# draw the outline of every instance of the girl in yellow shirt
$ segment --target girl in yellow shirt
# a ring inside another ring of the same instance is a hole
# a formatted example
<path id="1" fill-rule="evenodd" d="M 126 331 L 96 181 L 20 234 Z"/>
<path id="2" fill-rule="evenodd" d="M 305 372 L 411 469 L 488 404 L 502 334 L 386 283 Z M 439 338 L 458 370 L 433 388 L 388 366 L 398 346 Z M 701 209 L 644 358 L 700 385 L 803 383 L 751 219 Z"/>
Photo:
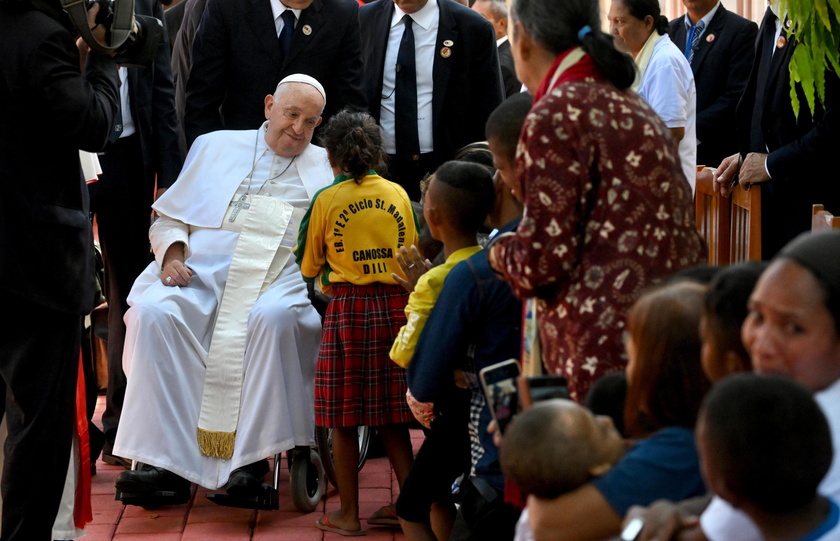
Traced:
<path id="1" fill-rule="evenodd" d="M 405 400 L 405 371 L 390 360 L 389 352 L 397 334 L 406 321 L 404 310 L 408 294 L 390 274 L 403 274 L 395 257 L 401 246 L 417 245 L 417 219 L 404 188 L 379 176 L 373 169 L 385 158 L 379 128 L 368 114 L 345 110 L 332 117 L 320 136 L 336 176 L 334 183 L 316 193 L 300 228 L 296 257 L 305 281 L 317 281 L 322 292 L 332 295 L 326 311 L 315 382 L 316 424 L 333 429 L 332 442 L 341 508 L 322 517 L 316 524 L 319 529 L 349 535 L 362 535 L 358 504 L 358 425 L 376 427 L 401 486 L 410 468 L 413 454 L 406 423 L 414 420 Z"/>

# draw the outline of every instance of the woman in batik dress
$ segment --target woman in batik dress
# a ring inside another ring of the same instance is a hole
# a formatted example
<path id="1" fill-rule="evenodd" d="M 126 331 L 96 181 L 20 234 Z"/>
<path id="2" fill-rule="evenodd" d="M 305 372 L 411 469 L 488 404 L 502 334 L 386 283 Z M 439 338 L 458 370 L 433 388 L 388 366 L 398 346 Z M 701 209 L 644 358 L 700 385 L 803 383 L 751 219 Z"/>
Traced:
<path id="1" fill-rule="evenodd" d="M 535 298 L 544 369 L 568 377 L 572 399 L 582 402 L 591 384 L 603 374 L 623 370 L 626 363 L 623 343 L 625 313 L 645 288 L 685 267 L 703 262 L 706 250 L 695 225 L 692 192 L 680 166 L 677 144 L 663 123 L 643 99 L 630 89 L 635 75 L 632 58 L 615 50 L 611 37 L 601 31 L 597 0 L 547 2 L 540 0 L 513 0 L 511 4 L 511 42 L 518 76 L 534 96 L 534 104 L 524 126 L 517 152 L 517 176 L 511 187 L 525 205 L 525 215 L 516 231 L 496 240 L 489 259 L 520 298 Z"/>

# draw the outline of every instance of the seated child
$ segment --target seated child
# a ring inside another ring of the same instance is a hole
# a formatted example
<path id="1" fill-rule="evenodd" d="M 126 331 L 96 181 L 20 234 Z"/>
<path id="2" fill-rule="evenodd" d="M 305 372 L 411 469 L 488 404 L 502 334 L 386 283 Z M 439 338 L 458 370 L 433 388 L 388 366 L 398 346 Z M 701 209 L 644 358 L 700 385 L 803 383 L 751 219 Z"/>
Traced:
<path id="1" fill-rule="evenodd" d="M 586 408 L 570 400 L 562 399 L 553 399 L 538 403 L 514 417 L 505 432 L 500 450 L 500 461 L 504 474 L 525 492 L 544 499 L 554 498 L 578 488 L 595 478 L 604 475 L 625 452 L 624 440 L 608 417 L 594 415 Z"/>
<path id="2" fill-rule="evenodd" d="M 700 328 L 703 349 L 701 357 L 704 370 L 712 383 L 735 372 L 752 370 L 752 365 L 750 359 L 741 339 L 741 327 L 747 316 L 747 304 L 751 293 L 760 275 L 769 266 L 767 261 L 745 261 L 722 268 L 710 283 L 706 294 Z"/>
<path id="3" fill-rule="evenodd" d="M 625 443 L 609 417 L 593 415 L 590 410 L 570 400 L 555 399 L 538 403 L 513 418 L 505 433 L 500 450 L 500 461 L 504 475 L 525 493 L 546 499 L 555 498 L 579 488 L 608 471 L 624 453 Z M 522 541 L 533 540 L 528 524 L 528 508 L 523 511 L 517 528 L 516 539 Z"/>
<path id="4" fill-rule="evenodd" d="M 794 540 L 825 541 L 840 539 L 840 511 L 837 502 L 817 494 L 819 484 L 829 469 L 833 456 L 830 430 L 824 414 L 808 390 L 795 382 L 777 377 L 740 373 L 728 377 L 715 384 L 704 403 L 698 420 L 697 437 L 698 449 L 706 483 L 713 492 L 750 516 L 767 540 L 782 541 Z"/>

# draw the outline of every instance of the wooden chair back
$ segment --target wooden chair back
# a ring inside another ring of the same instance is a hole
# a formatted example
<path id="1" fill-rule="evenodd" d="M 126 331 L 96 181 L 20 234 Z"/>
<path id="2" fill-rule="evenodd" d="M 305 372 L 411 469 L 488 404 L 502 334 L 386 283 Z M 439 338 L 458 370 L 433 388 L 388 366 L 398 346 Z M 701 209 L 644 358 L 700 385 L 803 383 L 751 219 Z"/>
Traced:
<path id="1" fill-rule="evenodd" d="M 730 264 L 750 260 L 761 260 L 761 190 L 760 185 L 752 185 L 749 190 L 745 190 L 739 186 L 735 187 L 729 197 L 731 201 L 730 242 Z"/>
<path id="2" fill-rule="evenodd" d="M 695 215 L 697 228 L 706 242 L 708 249 L 708 263 L 714 266 L 730 264 L 730 203 L 729 199 L 721 197 L 719 193 L 714 193 L 712 176 L 713 168 L 698 166 L 695 189 Z"/>
<path id="3" fill-rule="evenodd" d="M 812 207 L 812 231 L 823 229 L 840 229 L 840 217 L 837 217 L 825 210 L 824 206 L 819 204 L 814 204 Z"/>

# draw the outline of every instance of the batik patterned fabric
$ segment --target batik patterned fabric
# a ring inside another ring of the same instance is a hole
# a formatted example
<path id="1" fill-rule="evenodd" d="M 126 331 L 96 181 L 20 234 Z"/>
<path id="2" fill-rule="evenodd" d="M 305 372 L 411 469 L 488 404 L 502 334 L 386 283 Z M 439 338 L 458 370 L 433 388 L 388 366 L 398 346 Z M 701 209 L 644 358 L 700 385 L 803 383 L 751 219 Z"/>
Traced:
<path id="1" fill-rule="evenodd" d="M 702 263 L 706 249 L 695 225 L 692 191 L 682 172 L 676 144 L 652 109 L 633 91 L 622 91 L 597 77 L 564 76 L 534 106 L 525 123 L 517 152 L 517 170 L 526 211 L 517 232 L 497 240 L 490 258 L 520 298 L 538 297 L 537 311 L 545 370 L 568 377 L 572 399 L 582 402 L 591 384 L 600 376 L 623 369 L 627 361 L 624 351 L 625 312 L 645 288 L 685 267 Z"/>

